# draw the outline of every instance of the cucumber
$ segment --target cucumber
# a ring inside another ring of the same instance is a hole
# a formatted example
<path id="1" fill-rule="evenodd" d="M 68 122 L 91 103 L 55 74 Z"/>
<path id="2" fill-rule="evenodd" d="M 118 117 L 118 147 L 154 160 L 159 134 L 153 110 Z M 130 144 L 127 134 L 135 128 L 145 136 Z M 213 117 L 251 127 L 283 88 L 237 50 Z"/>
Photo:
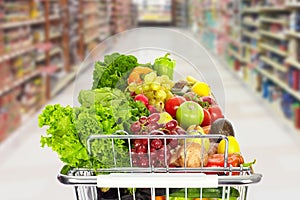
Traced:
<path id="1" fill-rule="evenodd" d="M 219 187 L 217 188 L 203 188 L 202 191 L 202 198 L 222 198 L 223 188 L 224 187 Z M 190 198 L 199 198 L 200 196 L 200 188 L 190 188 L 188 189 L 187 190 L 187 197 Z M 185 189 L 181 189 L 169 195 L 171 197 L 185 197 Z M 240 196 L 239 191 L 233 187 L 230 187 L 230 197 L 232 197 L 236 198 Z M 228 188 L 226 186 L 225 193 L 226 191 L 225 197 L 227 197 Z"/>

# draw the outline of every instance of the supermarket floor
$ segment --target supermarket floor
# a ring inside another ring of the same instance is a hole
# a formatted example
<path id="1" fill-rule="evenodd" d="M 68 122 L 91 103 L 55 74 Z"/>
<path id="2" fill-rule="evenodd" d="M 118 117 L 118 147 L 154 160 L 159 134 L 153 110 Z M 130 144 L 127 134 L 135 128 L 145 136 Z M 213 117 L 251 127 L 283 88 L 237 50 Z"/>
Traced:
<path id="1" fill-rule="evenodd" d="M 300 168 L 300 135 L 296 133 L 280 121 L 281 120 L 256 97 L 244 87 L 239 80 L 224 67 L 221 63 L 217 62 L 217 69 L 222 78 L 224 88 L 226 115 L 232 122 L 235 126 L 236 134 L 241 146 L 246 160 L 250 161 L 256 158 L 255 171 L 264 175 L 262 182 L 256 185 L 250 187 L 248 198 L 253 200 L 262 199 L 298 199 L 299 195 L 299 187 L 300 173 L 297 172 Z M 28 119 L 26 123 L 6 141 L 0 147 L 0 199 L 11 200 L 34 200 L 75 199 L 73 188 L 62 185 L 56 179 L 57 174 L 62 165 L 55 153 L 48 149 L 41 149 L 39 141 L 41 135 L 46 130 L 38 128 L 37 123 L 38 111 L 32 118 Z M 64 105 L 73 104 L 74 86 L 72 82 L 68 87 L 63 90 L 59 95 L 49 102 L 50 104 L 59 103 Z M 190 47 L 183 46 L 187 51 Z M 207 58 L 198 57 L 199 60 Z M 211 73 L 211 78 L 215 75 Z M 80 75 L 84 77 L 85 73 Z"/>

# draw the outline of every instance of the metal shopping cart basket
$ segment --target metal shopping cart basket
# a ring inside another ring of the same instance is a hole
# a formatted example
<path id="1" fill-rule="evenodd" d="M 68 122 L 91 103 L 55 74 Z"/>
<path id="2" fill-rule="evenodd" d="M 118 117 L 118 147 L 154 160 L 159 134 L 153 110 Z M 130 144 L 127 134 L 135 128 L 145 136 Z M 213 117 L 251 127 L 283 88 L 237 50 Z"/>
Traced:
<path id="1" fill-rule="evenodd" d="M 163 134 L 131 135 L 122 130 L 113 135 L 92 135 L 85 141 L 89 154 L 96 157 L 101 155 L 94 155 L 93 148 L 97 143 L 106 144 L 106 151 L 110 153 L 109 167 L 97 169 L 72 168 L 68 166 L 64 166 L 58 175 L 58 179 L 62 184 L 74 186 L 77 200 L 99 199 L 104 200 L 132 200 L 159 200 L 164 199 L 181 200 L 186 199 L 191 200 L 218 199 L 243 200 L 247 198 L 248 186 L 260 182 L 262 175 L 254 173 L 251 166 L 244 166 L 232 167 L 227 164 L 229 157 L 228 152 L 228 138 L 223 135 L 207 134 L 209 135 L 193 134 L 172 136 Z M 143 64 L 156 57 L 170 52 L 179 67 L 174 72 L 174 80 L 191 75 L 208 83 L 212 88 L 220 106 L 224 109 L 224 92 L 220 78 L 214 62 L 204 48 L 192 39 L 178 31 L 158 28 L 142 28 L 125 32 L 107 40 L 91 52 L 82 64 L 76 78 L 74 92 L 74 100 L 82 89 L 90 89 L 90 81 L 92 76 L 94 63 L 99 60 L 103 60 L 104 55 L 115 51 L 126 54 L 132 54 L 138 57 Z M 208 140 L 212 145 L 212 141 L 225 139 L 224 165 L 220 167 L 205 167 L 207 156 L 210 152 L 202 145 L 192 157 L 190 153 L 190 140 L 197 141 L 203 144 Z M 161 140 L 164 146 L 159 156 L 160 160 L 158 165 L 153 163 L 156 158 L 150 150 L 149 145 L 147 151 L 142 154 L 132 154 L 132 143 L 140 138 L 148 144 L 155 139 Z M 127 154 L 120 154 L 115 144 L 122 140 L 127 146 Z M 169 149 L 170 140 L 174 140 L 180 143 L 180 153 L 174 154 L 174 149 Z M 143 157 L 144 163 L 140 165 L 136 165 L 135 157 Z M 198 161 L 198 165 L 190 165 L 189 156 Z M 171 164 L 174 160 L 181 163 L 179 167 Z M 73 105 L 77 106 L 79 102 L 75 101 Z"/>
<path id="2" fill-rule="evenodd" d="M 58 176 L 58 180 L 63 184 L 75 186 L 76 196 L 78 200 L 101 199 L 106 199 L 104 194 L 101 188 L 113 188 L 114 193 L 109 199 L 150 199 L 154 200 L 158 197 L 162 196 L 166 199 L 176 198 L 187 199 L 236 199 L 238 200 L 247 199 L 248 186 L 260 182 L 262 175 L 254 173 L 251 166 L 245 167 L 242 166 L 238 167 L 227 166 L 228 154 L 224 154 L 224 167 L 202 167 L 205 159 L 205 150 L 202 144 L 198 157 L 201 163 L 201 167 L 187 167 L 188 151 L 189 139 L 198 139 L 202 140 L 209 139 L 226 139 L 225 149 L 228 150 L 228 141 L 226 136 L 220 135 L 182 135 L 176 136 L 176 140 L 180 141 L 184 150 L 182 155 L 184 164 L 184 167 L 170 167 L 168 164 L 167 140 L 175 138 L 171 135 L 112 135 L 108 136 L 100 135 L 93 135 L 88 140 L 90 152 L 94 140 L 104 140 L 112 145 L 111 147 L 113 158 L 114 167 L 107 169 L 100 169 L 94 170 L 69 168 L 65 166 Z M 120 139 L 127 141 L 129 151 L 131 151 L 131 142 L 137 139 L 143 139 L 147 140 L 149 146 L 152 139 L 160 139 L 165 141 L 163 164 L 157 167 L 151 164 L 152 160 L 157 158 L 151 156 L 150 150 L 144 154 L 148 159 L 148 165 L 144 167 L 135 167 L 133 161 L 134 159 L 131 153 L 128 157 L 128 167 L 118 167 L 118 157 L 114 149 L 114 142 Z M 123 188 L 135 188 L 131 194 L 126 195 L 122 195 Z"/>

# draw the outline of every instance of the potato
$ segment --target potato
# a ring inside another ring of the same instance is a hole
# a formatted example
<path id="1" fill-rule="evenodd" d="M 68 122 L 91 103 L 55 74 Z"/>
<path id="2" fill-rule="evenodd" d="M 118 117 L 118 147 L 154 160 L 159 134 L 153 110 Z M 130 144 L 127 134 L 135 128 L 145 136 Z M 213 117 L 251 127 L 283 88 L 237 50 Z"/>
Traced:
<path id="1" fill-rule="evenodd" d="M 180 167 L 184 167 L 186 161 L 186 167 L 191 168 L 203 167 L 207 165 L 208 159 L 208 155 L 204 147 L 204 152 L 202 152 L 202 146 L 198 143 L 193 142 L 190 142 L 186 143 L 186 148 L 184 148 L 184 145 L 181 146 L 173 156 L 173 157 L 174 165 Z"/>

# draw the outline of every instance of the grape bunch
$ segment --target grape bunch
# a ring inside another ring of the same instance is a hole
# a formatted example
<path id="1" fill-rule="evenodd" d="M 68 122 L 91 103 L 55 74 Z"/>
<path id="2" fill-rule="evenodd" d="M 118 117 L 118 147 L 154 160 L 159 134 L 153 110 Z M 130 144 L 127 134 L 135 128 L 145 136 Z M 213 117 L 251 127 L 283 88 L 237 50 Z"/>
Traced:
<path id="1" fill-rule="evenodd" d="M 128 87 L 129 91 L 136 94 L 143 94 L 148 98 L 149 102 L 149 104 L 159 108 L 163 108 L 164 106 L 165 101 L 169 98 L 173 96 L 171 90 L 175 83 L 171 80 L 169 78 L 167 75 L 157 76 L 156 72 L 153 72 L 146 74 L 143 80 L 145 80 L 140 84 L 138 84 L 134 82 L 130 83 Z"/>
<path id="2" fill-rule="evenodd" d="M 158 124 L 160 117 L 159 113 L 154 113 L 147 117 L 145 116 L 140 117 L 140 119 L 132 124 L 130 128 L 133 134 L 138 135 L 164 135 L 162 134 L 170 135 L 174 135 L 175 137 L 170 139 L 161 139 L 157 138 L 151 139 L 147 138 L 147 137 L 139 139 L 134 139 L 132 143 L 131 156 L 132 154 L 132 162 L 134 167 L 147 167 L 151 166 L 158 167 L 162 167 L 170 164 L 171 156 L 171 151 L 178 146 L 178 141 L 175 136 L 178 135 L 187 134 L 180 126 L 179 128 L 177 121 L 173 119 L 164 124 Z"/>

